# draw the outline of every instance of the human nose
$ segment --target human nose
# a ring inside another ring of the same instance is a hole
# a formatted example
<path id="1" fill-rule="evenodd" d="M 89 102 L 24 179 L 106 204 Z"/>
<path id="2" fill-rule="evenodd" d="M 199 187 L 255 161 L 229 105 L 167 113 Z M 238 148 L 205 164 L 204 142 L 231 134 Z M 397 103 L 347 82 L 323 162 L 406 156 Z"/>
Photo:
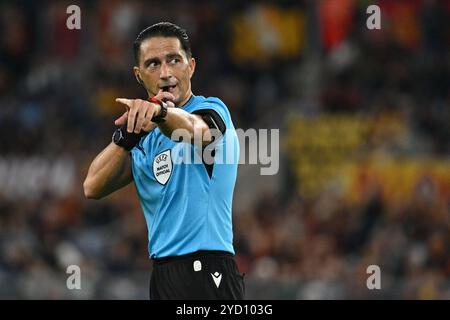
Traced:
<path id="1" fill-rule="evenodd" d="M 160 79 L 162 79 L 166 80 L 170 78 L 171 77 L 171 73 L 170 68 L 166 63 L 162 63 L 160 71 Z"/>

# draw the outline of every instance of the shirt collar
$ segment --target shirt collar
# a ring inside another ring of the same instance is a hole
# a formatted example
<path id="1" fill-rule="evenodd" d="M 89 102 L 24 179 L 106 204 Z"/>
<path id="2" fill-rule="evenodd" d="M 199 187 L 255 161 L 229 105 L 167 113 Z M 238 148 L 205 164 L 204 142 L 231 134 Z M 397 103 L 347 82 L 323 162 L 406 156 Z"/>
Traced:
<path id="1" fill-rule="evenodd" d="M 191 105 L 195 99 L 196 96 L 193 94 L 191 94 L 191 96 L 185 104 L 179 107 L 180 108 L 184 109 Z"/>

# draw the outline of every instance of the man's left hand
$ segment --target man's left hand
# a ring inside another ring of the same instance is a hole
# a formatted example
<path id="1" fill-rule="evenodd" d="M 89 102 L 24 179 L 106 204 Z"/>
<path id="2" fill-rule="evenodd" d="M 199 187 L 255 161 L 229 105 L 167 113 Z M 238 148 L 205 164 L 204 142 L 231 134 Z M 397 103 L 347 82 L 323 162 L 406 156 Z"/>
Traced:
<path id="1" fill-rule="evenodd" d="M 127 130 L 129 133 L 133 132 L 138 134 L 142 131 L 149 132 L 157 126 L 157 125 L 150 120 L 156 115 L 159 114 L 161 106 L 159 104 L 140 99 L 135 99 L 117 98 L 116 101 L 123 104 L 127 107 L 127 111 L 122 116 L 115 120 L 115 125 L 123 125 L 127 122 Z M 157 100 L 166 102 L 168 107 L 174 107 L 174 102 L 173 104 L 174 97 L 171 93 L 160 90 L 155 97 Z"/>

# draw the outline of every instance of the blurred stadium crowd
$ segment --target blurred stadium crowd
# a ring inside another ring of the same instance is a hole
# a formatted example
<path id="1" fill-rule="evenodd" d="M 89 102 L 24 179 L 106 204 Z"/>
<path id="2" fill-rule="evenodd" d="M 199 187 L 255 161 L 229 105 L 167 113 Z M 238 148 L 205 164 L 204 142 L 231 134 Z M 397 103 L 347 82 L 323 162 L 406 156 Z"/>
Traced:
<path id="1" fill-rule="evenodd" d="M 281 159 L 279 175 L 262 177 L 249 165 L 240 166 L 233 211 L 237 257 L 241 271 L 246 273 L 246 291 L 248 299 L 450 299 L 450 149 L 449 32 L 450 2 L 442 0 L 389 0 L 259 1 L 74 1 L 20 1 L 0 2 L 0 299 L 147 299 L 150 264 L 147 254 L 147 230 L 133 186 L 100 201 L 85 200 L 81 186 L 91 160 L 109 141 L 114 128 L 113 120 L 123 112 L 114 97 L 146 97 L 132 75 L 132 42 L 141 28 L 162 20 L 175 22 L 188 30 L 198 66 L 192 83 L 194 94 L 219 97 L 228 105 L 237 128 L 280 128 Z M 366 29 L 366 7 L 378 3 L 382 16 L 382 30 Z M 81 266 L 81 290 L 66 289 L 66 267 L 72 263 Z M 77 3 L 81 9 L 81 30 L 66 29 L 66 7 Z M 367 266 L 380 266 L 382 290 L 367 290 Z"/>

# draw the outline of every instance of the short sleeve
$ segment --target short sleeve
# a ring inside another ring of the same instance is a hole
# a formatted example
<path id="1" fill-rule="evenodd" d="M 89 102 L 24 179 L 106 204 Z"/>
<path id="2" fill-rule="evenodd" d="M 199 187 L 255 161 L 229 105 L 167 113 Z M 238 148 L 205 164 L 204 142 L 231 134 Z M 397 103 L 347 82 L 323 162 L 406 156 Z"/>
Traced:
<path id="1" fill-rule="evenodd" d="M 204 102 L 196 106 L 191 112 L 192 114 L 207 115 L 211 118 L 212 121 L 216 123 L 218 129 L 223 133 L 227 129 L 232 127 L 231 117 L 228 109 L 224 103 L 220 99 L 216 98 L 207 98 Z"/>

